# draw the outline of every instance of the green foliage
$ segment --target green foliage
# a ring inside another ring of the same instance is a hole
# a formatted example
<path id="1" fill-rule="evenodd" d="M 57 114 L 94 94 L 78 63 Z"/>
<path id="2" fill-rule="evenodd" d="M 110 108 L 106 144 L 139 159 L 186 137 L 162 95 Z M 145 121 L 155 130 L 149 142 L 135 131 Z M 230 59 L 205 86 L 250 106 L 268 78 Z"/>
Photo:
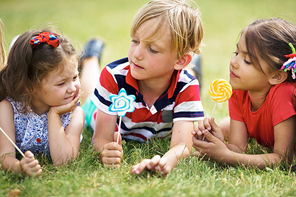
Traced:
<path id="1" fill-rule="evenodd" d="M 0 171 L 0 196 L 7 196 L 8 192 L 18 188 L 21 192 L 19 196 L 149 196 L 296 196 L 296 175 L 287 164 L 262 170 L 247 168 L 242 166 L 236 167 L 225 166 L 214 162 L 200 160 L 192 156 L 180 162 L 166 178 L 162 178 L 158 174 L 146 172 L 138 176 L 130 174 L 131 166 L 145 158 L 150 158 L 156 154 L 163 154 L 169 149 L 169 139 L 157 140 L 147 143 L 125 142 L 124 147 L 124 159 L 121 167 L 108 170 L 102 166 L 91 145 L 91 131 L 85 129 L 78 158 L 69 164 L 59 167 L 54 167 L 48 158 L 38 158 L 42 166 L 43 174 L 38 178 L 23 177 L 19 175 Z M 100 36 L 106 41 L 101 67 L 114 60 L 127 56 L 130 40 L 129 31 L 132 18 L 136 12 L 147 0 L 53 0 L 49 1 L 43 0 L 0 0 L 0 18 L 4 24 L 4 36 L 6 52 L 13 37 L 22 33 L 29 29 L 37 27 L 45 23 L 50 22 L 58 26 L 66 36 L 70 38 L 79 52 L 82 45 L 92 36 Z M 195 0 L 201 10 L 204 29 L 203 50 L 202 54 L 203 86 L 201 91 L 202 101 L 207 117 L 211 114 L 214 104 L 208 94 L 207 86 L 216 78 L 229 78 L 229 63 L 241 30 L 255 19 L 261 18 L 280 17 L 292 22 L 296 23 L 296 5 L 295 0 L 242 0 L 238 1 L 230 0 Z M 227 103 L 218 103 L 214 115 L 217 121 L 228 115 Z M 251 140 L 248 153 L 254 154 L 269 152 Z"/>

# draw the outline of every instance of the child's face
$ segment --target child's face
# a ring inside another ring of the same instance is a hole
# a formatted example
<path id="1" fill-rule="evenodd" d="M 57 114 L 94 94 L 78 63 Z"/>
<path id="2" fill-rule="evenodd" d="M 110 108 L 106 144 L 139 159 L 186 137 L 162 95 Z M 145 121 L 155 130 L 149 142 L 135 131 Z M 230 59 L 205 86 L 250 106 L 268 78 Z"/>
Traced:
<path id="1" fill-rule="evenodd" d="M 245 42 L 245 37 L 243 33 L 237 45 L 237 48 L 234 56 L 230 62 L 230 85 L 231 83 L 233 89 L 240 90 L 247 90 L 256 92 L 260 92 L 263 90 L 269 89 L 270 87 L 269 80 L 271 76 L 272 78 L 272 73 L 269 71 L 267 63 L 264 61 L 259 57 L 259 63 L 264 72 L 264 73 L 256 69 L 252 63 L 250 61 Z"/>
<path id="2" fill-rule="evenodd" d="M 152 38 L 148 40 L 146 39 L 153 33 L 159 22 L 158 18 L 147 21 L 140 26 L 132 37 L 132 39 L 128 53 L 128 57 L 131 69 L 131 73 L 134 78 L 138 80 L 153 80 L 156 82 L 160 80 L 170 80 L 172 74 L 174 70 L 174 67 L 178 61 L 177 56 L 177 51 L 172 51 L 171 36 L 168 28 L 164 28 L 160 35 L 152 36 Z"/>
<path id="3" fill-rule="evenodd" d="M 57 69 L 49 73 L 41 82 L 40 87 L 36 89 L 33 99 L 32 105 L 37 104 L 44 109 L 48 108 L 48 111 L 51 106 L 58 106 L 66 104 L 73 100 L 75 96 L 78 92 L 80 88 L 80 83 L 78 75 L 78 62 L 77 57 L 74 55 L 69 58 L 69 59 L 64 66 L 63 71 Z"/>

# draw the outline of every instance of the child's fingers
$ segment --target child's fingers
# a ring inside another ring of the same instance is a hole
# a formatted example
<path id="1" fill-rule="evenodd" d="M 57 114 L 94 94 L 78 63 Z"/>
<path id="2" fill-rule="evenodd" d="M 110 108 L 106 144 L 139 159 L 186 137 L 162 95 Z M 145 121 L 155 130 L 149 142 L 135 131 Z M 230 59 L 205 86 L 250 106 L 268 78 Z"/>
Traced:
<path id="1" fill-rule="evenodd" d="M 202 119 L 204 120 L 199 120 L 198 123 L 198 130 L 203 133 L 205 130 L 211 130 L 211 126 L 209 122 L 209 119 L 207 118 Z"/>
<path id="2" fill-rule="evenodd" d="M 101 158 L 102 162 L 105 166 L 115 165 L 119 165 L 121 163 L 122 153 L 122 147 L 115 142 L 113 142 L 105 144 L 104 148 L 101 154 Z"/>
<path id="3" fill-rule="evenodd" d="M 161 158 L 158 165 L 161 167 L 159 168 L 163 168 L 167 163 L 167 158 Z"/>
<path id="4" fill-rule="evenodd" d="M 167 159 L 165 158 L 161 158 L 158 154 L 151 159 L 145 159 L 141 161 L 141 162 L 137 164 L 132 167 L 131 172 L 133 174 L 139 174 L 143 172 L 146 169 L 154 171 L 161 173 L 164 178 L 169 172 L 170 172 L 172 168 L 169 166 L 167 166 Z"/>
<path id="5" fill-rule="evenodd" d="M 121 155 L 120 151 L 103 151 L 102 154 L 101 160 L 104 166 L 108 167 L 115 166 L 119 165 L 121 162 Z"/>
<path id="6" fill-rule="evenodd" d="M 137 164 L 133 166 L 132 165 L 131 172 L 133 174 L 140 174 L 140 171 L 138 170 L 138 166 L 141 164 L 139 163 Z"/>
<path id="7" fill-rule="evenodd" d="M 31 174 L 31 176 L 38 175 L 40 173 L 40 169 L 42 172 L 41 167 L 38 163 L 37 165 L 32 166 L 28 166 L 30 170 Z"/>
<path id="8" fill-rule="evenodd" d="M 33 163 L 35 159 L 33 153 L 29 151 L 26 151 L 25 153 L 25 157 L 23 157 L 20 161 L 21 167 L 24 168 L 22 167 L 27 167 L 32 161 Z"/>
<path id="9" fill-rule="evenodd" d="M 165 166 L 161 171 L 162 176 L 165 177 L 166 177 L 168 173 L 172 170 L 172 167 L 170 166 Z"/>
<path id="10" fill-rule="evenodd" d="M 167 171 L 166 168 L 167 162 L 167 158 L 161 158 L 158 164 L 158 165 L 160 169 L 160 171 L 162 174 Z"/>
<path id="11" fill-rule="evenodd" d="M 210 131 L 211 129 L 210 119 L 209 118 L 205 118 L 203 121 L 204 130 L 206 130 Z"/>
<path id="12" fill-rule="evenodd" d="M 79 94 L 75 96 L 73 100 L 69 103 L 69 111 L 73 111 L 77 106 L 78 100 L 79 102 L 80 94 Z"/>
<path id="13" fill-rule="evenodd" d="M 147 166 L 151 160 L 149 159 L 145 159 L 140 162 L 140 163 L 133 166 L 131 172 L 133 174 L 139 174 L 143 172 L 147 167 Z"/>
<path id="14" fill-rule="evenodd" d="M 199 131 L 203 131 L 205 129 L 203 120 L 199 120 L 197 126 L 197 130 Z"/>
<path id="15" fill-rule="evenodd" d="M 114 132 L 114 142 L 117 142 L 118 141 L 118 144 L 121 145 L 122 143 L 122 138 L 120 133 L 118 132 Z M 118 138 L 119 138 L 120 139 L 118 139 Z"/>
<path id="16" fill-rule="evenodd" d="M 27 175 L 32 176 L 38 176 L 42 173 L 41 166 L 39 164 L 38 160 L 34 159 L 34 156 L 33 158 L 25 157 L 26 158 L 22 158 L 20 164 L 22 169 Z"/>
<path id="17" fill-rule="evenodd" d="M 203 124 L 202 120 L 201 122 L 198 122 L 198 124 L 194 125 L 194 132 L 193 130 L 192 135 L 201 136 L 202 135 L 202 131 L 204 128 L 202 125 L 203 125 Z M 202 130 L 200 130 L 201 128 Z"/>
<path id="18" fill-rule="evenodd" d="M 102 163 L 105 165 L 119 165 L 121 162 L 121 156 L 116 152 L 118 151 L 111 151 L 106 155 L 102 156 Z"/>
<path id="19" fill-rule="evenodd" d="M 213 135 L 208 131 L 207 130 L 204 134 L 208 141 L 211 142 L 215 143 L 218 141 L 216 140 L 220 140 L 218 138 Z"/>
<path id="20" fill-rule="evenodd" d="M 158 155 L 155 155 L 150 161 L 147 165 L 148 170 L 149 169 L 152 169 L 158 166 L 159 162 L 161 159 L 162 158 Z M 155 169 L 158 170 L 160 169 Z"/>
<path id="21" fill-rule="evenodd" d="M 79 99 L 81 95 L 80 96 L 81 90 L 82 89 L 78 89 L 78 90 L 74 98 L 78 98 Z"/>
<path id="22" fill-rule="evenodd" d="M 40 166 L 37 166 L 33 168 L 30 168 L 26 171 L 25 171 L 27 175 L 31 176 L 32 177 L 36 177 L 42 174 L 42 170 Z"/>
<path id="23" fill-rule="evenodd" d="M 28 168 L 32 168 L 32 169 L 38 166 L 39 166 L 40 169 L 40 166 L 38 160 L 34 159 L 30 161 L 27 162 L 29 163 L 26 163 L 26 165 Z"/>
<path id="24" fill-rule="evenodd" d="M 221 129 L 219 127 L 215 122 L 214 118 L 213 116 L 210 120 L 210 123 L 213 130 Z"/>
<path id="25" fill-rule="evenodd" d="M 121 162 L 121 158 L 117 157 L 104 157 L 103 159 L 102 157 L 102 162 L 104 166 L 109 167 L 113 167 L 118 166 Z"/>
<path id="26" fill-rule="evenodd" d="M 116 150 L 121 152 L 122 150 L 122 146 L 118 144 L 115 142 L 112 142 L 105 144 L 103 150 L 103 151 L 108 150 L 112 151 L 110 150 Z"/>
<path id="27" fill-rule="evenodd" d="M 29 158 L 34 158 L 34 154 L 30 151 L 26 151 L 25 154 L 26 157 Z"/>
<path id="28" fill-rule="evenodd" d="M 42 174 L 42 169 L 41 168 L 39 169 L 31 175 L 34 177 L 36 177 Z"/>

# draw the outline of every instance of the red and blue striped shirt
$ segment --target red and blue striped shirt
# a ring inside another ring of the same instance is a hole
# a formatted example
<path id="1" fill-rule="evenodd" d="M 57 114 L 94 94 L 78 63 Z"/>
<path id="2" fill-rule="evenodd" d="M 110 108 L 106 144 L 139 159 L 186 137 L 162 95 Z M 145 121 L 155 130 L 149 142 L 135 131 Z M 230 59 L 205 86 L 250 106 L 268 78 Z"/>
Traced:
<path id="1" fill-rule="evenodd" d="M 101 72 L 100 81 L 97 86 L 92 97 L 92 100 L 99 109 L 104 112 L 111 115 L 117 115 L 117 113 L 108 111 L 111 104 L 109 97 L 110 94 L 117 94 L 121 88 L 125 89 L 128 95 L 135 95 L 136 97 L 134 104 L 135 112 L 129 112 L 122 118 L 121 129 L 122 138 L 140 141 L 145 141 L 155 137 L 160 138 L 165 137 L 171 133 L 173 122 L 182 120 L 189 121 L 196 121 L 204 117 L 203 107 L 200 99 L 199 88 L 199 84 L 197 79 L 184 70 L 178 71 L 174 71 L 171 84 L 168 88 L 158 99 L 150 109 L 143 100 L 143 96 L 139 91 L 136 79 L 131 76 L 129 63 L 127 58 L 123 58 L 112 63 L 106 66 Z M 118 118 L 117 125 L 119 120 Z"/>

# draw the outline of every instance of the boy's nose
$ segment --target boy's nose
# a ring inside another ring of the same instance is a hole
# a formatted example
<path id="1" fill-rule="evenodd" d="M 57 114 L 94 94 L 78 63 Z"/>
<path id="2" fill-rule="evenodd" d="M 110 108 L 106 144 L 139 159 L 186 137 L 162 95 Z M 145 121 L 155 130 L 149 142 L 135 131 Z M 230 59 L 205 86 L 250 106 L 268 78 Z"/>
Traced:
<path id="1" fill-rule="evenodd" d="M 143 50 L 141 46 L 138 46 L 135 50 L 133 54 L 135 58 L 140 59 L 144 58 L 143 57 L 142 52 L 143 54 Z"/>

